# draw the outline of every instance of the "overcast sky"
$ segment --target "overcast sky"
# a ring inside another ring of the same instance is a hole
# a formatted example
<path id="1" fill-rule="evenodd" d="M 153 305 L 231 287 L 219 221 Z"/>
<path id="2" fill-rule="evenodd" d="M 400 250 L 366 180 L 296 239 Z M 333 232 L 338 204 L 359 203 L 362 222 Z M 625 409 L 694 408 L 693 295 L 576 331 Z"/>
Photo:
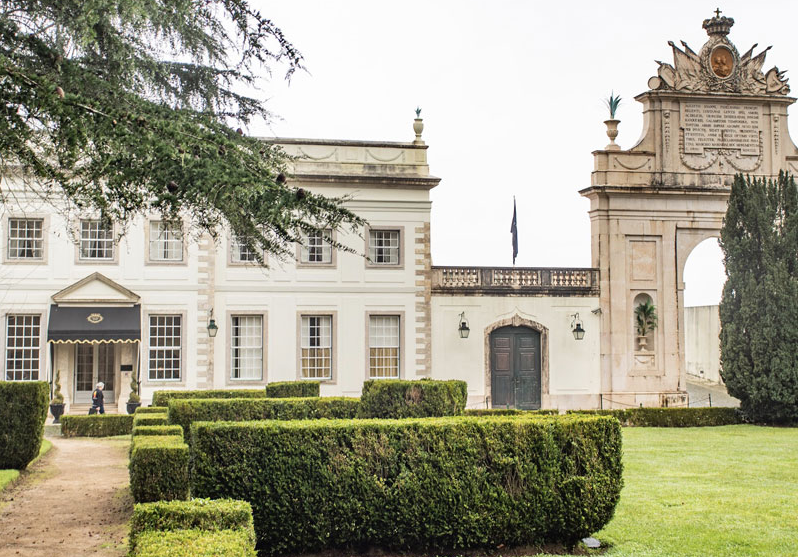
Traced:
<path id="1" fill-rule="evenodd" d="M 708 38 L 701 21 L 712 16 L 717 4 L 698 1 L 643 2 L 637 1 L 592 2 L 472 1 L 405 0 L 401 2 L 280 0 L 269 2 L 253 0 L 265 16 L 271 18 L 303 54 L 308 72 L 297 73 L 287 85 L 278 69 L 262 92 L 280 120 L 248 130 L 251 134 L 284 137 L 411 141 L 415 107 L 422 107 L 431 173 L 443 180 L 432 192 L 432 248 L 434 265 L 511 266 L 510 225 L 514 195 L 518 204 L 519 266 L 590 267 L 589 202 L 577 193 L 589 185 L 594 151 L 608 144 L 603 121 L 609 116 L 602 101 L 612 90 L 624 99 L 616 115 L 621 121 L 617 142 L 625 149 L 634 144 L 642 132 L 641 105 L 632 98 L 645 91 L 648 78 L 656 73 L 656 60 L 673 62 L 668 40 L 684 40 L 697 52 Z M 798 2 L 726 1 L 719 9 L 736 20 L 729 37 L 741 53 L 759 42 L 758 50 L 773 44 L 763 68 L 798 69 Z M 723 278 L 719 247 L 703 244 L 691 255 L 686 272 L 686 306 L 718 302 Z M 798 76 L 791 85 L 798 93 Z"/>

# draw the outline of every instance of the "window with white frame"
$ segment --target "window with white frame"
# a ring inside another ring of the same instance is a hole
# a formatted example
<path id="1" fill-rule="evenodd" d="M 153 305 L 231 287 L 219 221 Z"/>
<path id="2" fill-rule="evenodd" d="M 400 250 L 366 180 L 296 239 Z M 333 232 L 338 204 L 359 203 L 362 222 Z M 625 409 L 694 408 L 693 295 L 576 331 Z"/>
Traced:
<path id="1" fill-rule="evenodd" d="M 182 326 L 182 315 L 149 315 L 149 380 L 179 380 L 181 376 Z"/>
<path id="2" fill-rule="evenodd" d="M 149 257 L 150 261 L 183 261 L 183 243 L 182 232 L 179 226 L 162 221 L 151 221 L 149 233 Z"/>
<path id="3" fill-rule="evenodd" d="M 261 380 L 263 376 L 263 317 L 259 315 L 245 315 L 237 316 L 233 315 L 231 319 L 231 378 L 245 380 Z"/>
<path id="4" fill-rule="evenodd" d="M 399 265 L 400 243 L 400 230 L 372 230 L 369 230 L 369 240 L 368 253 L 371 263 L 375 265 Z"/>
<path id="5" fill-rule="evenodd" d="M 5 381 L 19 381 L 38 380 L 40 367 L 40 335 L 41 317 L 37 315 L 18 315 L 8 314 L 6 324 L 6 350 Z"/>
<path id="6" fill-rule="evenodd" d="M 400 320 L 398 315 L 371 315 L 369 319 L 369 377 L 373 379 L 390 378 L 399 378 L 400 340 Z"/>
<path id="7" fill-rule="evenodd" d="M 43 259 L 44 248 L 43 229 L 43 219 L 8 218 L 8 235 L 7 258 L 11 260 L 39 259 Z"/>
<path id="8" fill-rule="evenodd" d="M 329 242 L 332 234 L 331 230 L 327 229 L 302 233 L 302 243 L 300 251 L 300 263 L 307 264 L 328 264 L 332 263 L 332 247 Z"/>
<path id="9" fill-rule="evenodd" d="M 113 225 L 110 221 L 94 220 L 81 220 L 80 225 L 80 249 L 79 251 L 81 260 L 103 260 L 108 261 L 114 259 L 114 248 Z"/>
<path id="10" fill-rule="evenodd" d="M 306 379 L 332 379 L 332 315 L 307 315 L 301 317 L 301 378 Z"/>
<path id="11" fill-rule="evenodd" d="M 257 262 L 257 254 L 246 242 L 243 238 L 233 235 L 231 247 L 231 259 L 233 263 L 246 263 Z"/>

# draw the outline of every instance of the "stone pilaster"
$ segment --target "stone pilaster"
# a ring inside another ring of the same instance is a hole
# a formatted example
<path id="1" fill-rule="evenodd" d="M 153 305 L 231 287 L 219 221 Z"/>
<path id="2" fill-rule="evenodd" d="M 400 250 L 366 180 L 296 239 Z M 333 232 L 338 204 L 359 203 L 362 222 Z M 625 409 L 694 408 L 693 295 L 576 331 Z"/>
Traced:
<path id="1" fill-rule="evenodd" d="M 199 241 L 198 259 L 197 328 L 197 352 L 195 360 L 195 369 L 198 389 L 213 389 L 214 381 L 214 339 L 209 338 L 207 328 L 209 317 L 209 311 L 213 309 L 215 293 L 215 276 L 216 246 L 213 239 L 206 234 Z"/>
<path id="2" fill-rule="evenodd" d="M 432 271 L 430 236 L 431 231 L 429 222 L 425 222 L 422 226 L 415 227 L 414 232 L 415 273 L 416 299 L 415 307 L 416 371 L 419 375 L 431 375 L 431 301 Z"/>

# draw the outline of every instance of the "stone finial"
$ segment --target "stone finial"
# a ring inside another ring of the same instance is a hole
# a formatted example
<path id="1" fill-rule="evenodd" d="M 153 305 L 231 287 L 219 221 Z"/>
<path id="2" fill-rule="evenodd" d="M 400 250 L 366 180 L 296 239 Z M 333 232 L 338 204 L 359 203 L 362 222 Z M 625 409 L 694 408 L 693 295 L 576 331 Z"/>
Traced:
<path id="1" fill-rule="evenodd" d="M 423 121 L 421 117 L 421 108 L 417 107 L 415 111 L 416 115 L 413 125 L 413 129 L 415 133 L 415 138 L 413 142 L 415 144 L 421 145 L 425 144 L 422 138 L 422 134 L 424 127 Z"/>

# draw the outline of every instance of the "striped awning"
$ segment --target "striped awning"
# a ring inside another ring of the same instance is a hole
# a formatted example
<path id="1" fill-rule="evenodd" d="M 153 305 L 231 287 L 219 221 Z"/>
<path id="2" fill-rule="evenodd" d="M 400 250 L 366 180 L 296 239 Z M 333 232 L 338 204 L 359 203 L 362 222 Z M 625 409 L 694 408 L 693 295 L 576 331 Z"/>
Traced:
<path id="1" fill-rule="evenodd" d="M 141 330 L 140 304 L 123 307 L 78 307 L 51 305 L 48 326 L 48 341 L 52 343 L 86 343 L 119 342 L 135 342 L 141 339 Z"/>

